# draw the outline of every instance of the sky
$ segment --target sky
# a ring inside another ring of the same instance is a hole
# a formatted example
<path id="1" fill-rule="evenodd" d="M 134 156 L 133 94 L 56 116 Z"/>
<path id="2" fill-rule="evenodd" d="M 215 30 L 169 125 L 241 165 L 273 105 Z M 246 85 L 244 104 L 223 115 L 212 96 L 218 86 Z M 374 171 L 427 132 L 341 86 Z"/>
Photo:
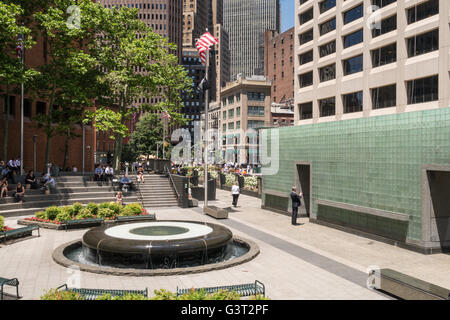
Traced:
<path id="1" fill-rule="evenodd" d="M 281 0 L 281 24 L 282 22 L 281 28 L 281 32 L 283 32 L 289 29 L 294 26 L 295 8 L 295 0 Z"/>

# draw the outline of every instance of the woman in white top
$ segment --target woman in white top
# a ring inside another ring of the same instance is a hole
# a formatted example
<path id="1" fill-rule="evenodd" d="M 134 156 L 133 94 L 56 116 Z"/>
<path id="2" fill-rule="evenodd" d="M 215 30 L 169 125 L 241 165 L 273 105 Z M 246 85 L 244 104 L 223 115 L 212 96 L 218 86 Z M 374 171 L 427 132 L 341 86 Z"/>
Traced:
<path id="1" fill-rule="evenodd" d="M 237 207 L 238 198 L 239 198 L 240 189 L 237 182 L 235 182 L 232 187 L 233 206 L 236 207 Z"/>

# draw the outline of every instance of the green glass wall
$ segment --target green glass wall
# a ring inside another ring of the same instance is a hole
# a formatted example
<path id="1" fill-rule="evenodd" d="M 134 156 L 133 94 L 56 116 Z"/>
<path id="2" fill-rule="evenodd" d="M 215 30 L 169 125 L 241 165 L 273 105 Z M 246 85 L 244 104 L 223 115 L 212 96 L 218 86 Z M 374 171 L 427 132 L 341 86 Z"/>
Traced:
<path id="1" fill-rule="evenodd" d="M 331 122 L 274 129 L 269 129 L 265 132 L 270 138 L 271 130 L 279 130 L 279 169 L 277 174 L 263 176 L 263 204 L 267 207 L 282 207 L 289 208 L 290 202 L 274 196 L 266 197 L 266 193 L 286 193 L 286 198 L 295 182 L 295 162 L 310 162 L 312 178 L 312 211 L 318 218 L 358 226 L 367 231 L 397 238 L 403 231 L 409 239 L 421 240 L 421 165 L 426 164 L 450 164 L 450 108 L 439 109 Z M 395 212 L 409 214 L 410 220 L 405 231 L 402 224 L 390 219 L 380 218 L 341 209 L 319 206 L 314 201 L 318 199 L 333 201 Z"/>

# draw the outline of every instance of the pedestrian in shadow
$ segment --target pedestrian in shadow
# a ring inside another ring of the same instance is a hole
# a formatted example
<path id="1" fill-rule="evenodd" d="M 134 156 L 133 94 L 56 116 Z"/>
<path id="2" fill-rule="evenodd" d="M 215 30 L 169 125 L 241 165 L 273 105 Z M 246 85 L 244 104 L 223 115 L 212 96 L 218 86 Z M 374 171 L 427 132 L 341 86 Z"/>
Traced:
<path id="1" fill-rule="evenodd" d="M 297 225 L 298 207 L 301 206 L 301 199 L 303 195 L 301 191 L 298 195 L 296 192 L 296 187 L 294 186 L 290 195 L 292 202 L 292 225 Z"/>

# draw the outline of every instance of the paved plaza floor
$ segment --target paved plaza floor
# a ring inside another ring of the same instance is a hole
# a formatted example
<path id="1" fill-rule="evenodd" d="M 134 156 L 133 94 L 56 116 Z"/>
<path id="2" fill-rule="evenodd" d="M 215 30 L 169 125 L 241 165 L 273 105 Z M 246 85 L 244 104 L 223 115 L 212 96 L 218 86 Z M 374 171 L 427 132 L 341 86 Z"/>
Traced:
<path id="1" fill-rule="evenodd" d="M 217 200 L 209 203 L 229 210 L 229 219 L 217 220 L 203 214 L 201 208 L 182 209 L 178 208 L 149 209 L 150 212 L 156 212 L 158 220 L 190 220 L 205 221 L 224 225 L 231 229 L 233 233 L 256 242 L 260 249 L 260 254 L 250 262 L 223 270 L 187 275 L 144 277 L 114 276 L 80 272 L 80 286 L 86 288 L 123 289 L 143 289 L 147 287 L 150 291 L 163 288 L 174 292 L 177 287 L 184 288 L 227 285 L 253 282 L 257 279 L 265 284 L 267 296 L 272 299 L 300 300 L 307 299 L 358 299 L 371 300 L 388 299 L 388 297 L 366 288 L 367 270 L 369 266 L 389 267 L 444 287 L 450 287 L 450 255 L 442 254 L 424 255 L 319 225 L 310 223 L 304 218 L 298 219 L 301 225 L 292 226 L 288 216 L 260 209 L 261 200 L 241 194 L 237 208 L 231 208 L 231 193 L 217 189 Z M 80 238 L 87 230 L 59 231 L 41 229 L 41 237 L 34 237 L 0 247 L 0 277 L 12 278 L 17 277 L 20 282 L 20 294 L 23 299 L 38 299 L 46 290 L 57 287 L 73 279 L 73 271 L 56 264 L 52 259 L 53 250 L 64 243 Z M 9 227 L 16 227 L 18 217 L 4 219 Z"/>

